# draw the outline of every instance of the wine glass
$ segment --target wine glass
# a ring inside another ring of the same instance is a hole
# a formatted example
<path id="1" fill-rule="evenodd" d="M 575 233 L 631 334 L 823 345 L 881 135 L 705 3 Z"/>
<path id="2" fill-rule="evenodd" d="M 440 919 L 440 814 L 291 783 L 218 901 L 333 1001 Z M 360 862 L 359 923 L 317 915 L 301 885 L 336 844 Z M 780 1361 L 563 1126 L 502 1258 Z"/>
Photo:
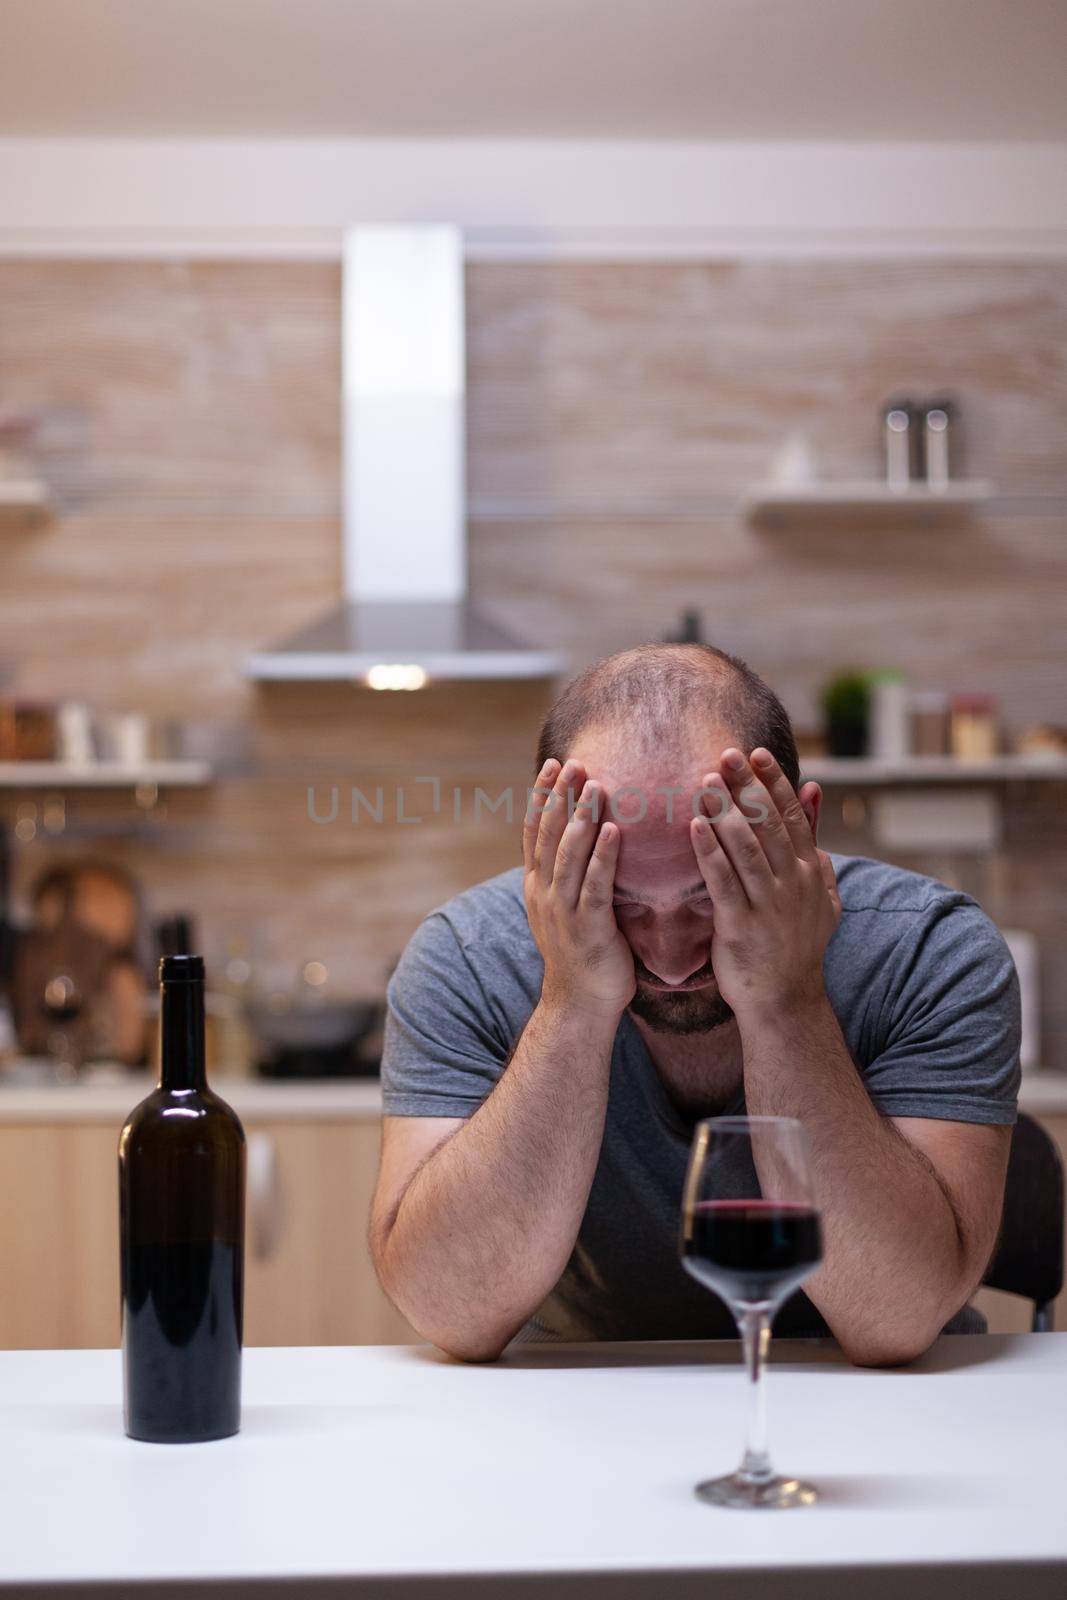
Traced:
<path id="1" fill-rule="evenodd" d="M 77 1026 L 85 1002 L 74 979 L 65 973 L 60 972 L 52 975 L 45 984 L 42 999 L 42 1011 L 53 1025 L 48 1034 L 47 1047 L 56 1064 L 56 1077 L 61 1082 L 75 1081 L 81 1062 Z"/>
<path id="2" fill-rule="evenodd" d="M 811 1485 L 774 1474 L 767 1451 L 764 1373 L 773 1317 L 784 1300 L 818 1267 L 822 1254 L 820 1218 L 813 1196 L 807 1135 L 801 1123 L 787 1117 L 719 1117 L 700 1122 L 695 1130 L 683 1195 L 681 1251 L 684 1268 L 726 1302 L 738 1323 L 751 1396 L 748 1442 L 736 1473 L 697 1484 L 696 1494 L 714 1504 L 737 1508 L 782 1508 L 813 1504 L 818 1496 Z"/>

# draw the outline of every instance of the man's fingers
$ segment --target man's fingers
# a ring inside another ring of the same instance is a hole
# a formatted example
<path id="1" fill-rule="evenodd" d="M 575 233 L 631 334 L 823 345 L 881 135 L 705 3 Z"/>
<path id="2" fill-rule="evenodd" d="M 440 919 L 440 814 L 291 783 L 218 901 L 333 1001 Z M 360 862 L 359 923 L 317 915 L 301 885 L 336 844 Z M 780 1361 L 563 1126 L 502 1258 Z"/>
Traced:
<path id="1" fill-rule="evenodd" d="M 704 779 L 704 801 L 717 842 L 726 855 L 738 880 L 751 904 L 757 905 L 768 899 L 774 888 L 774 877 L 768 860 L 757 838 L 755 829 L 733 802 L 728 789 L 720 774 L 712 773 Z M 721 796 L 721 805 L 715 806 L 715 795 Z"/>
<path id="2" fill-rule="evenodd" d="M 722 773 L 734 802 L 748 819 L 754 834 L 775 875 L 784 878 L 796 864 L 797 854 L 775 800 L 741 750 L 731 747 L 723 751 L 721 763 Z"/>
<path id="3" fill-rule="evenodd" d="M 747 906 L 747 897 L 728 857 L 718 841 L 711 823 L 705 815 L 701 814 L 691 819 L 690 836 L 699 869 L 713 901 L 724 907 Z"/>
<path id="4" fill-rule="evenodd" d="M 798 858 L 814 864 L 816 857 L 816 849 L 809 822 L 799 798 L 772 753 L 764 747 L 759 747 L 752 752 L 752 765 L 776 805 Z"/>
<path id="5" fill-rule="evenodd" d="M 568 760 L 561 769 L 541 810 L 533 849 L 533 869 L 544 884 L 550 884 L 553 878 L 556 854 L 560 840 L 569 820 L 568 794 L 581 788 L 586 776 L 580 762 Z"/>
<path id="6" fill-rule="evenodd" d="M 582 910 L 596 911 L 611 907 L 614 893 L 614 876 L 617 864 L 620 835 L 618 825 L 611 822 L 603 822 L 600 828 L 586 870 L 579 898 L 579 905 Z"/>
<path id="7" fill-rule="evenodd" d="M 535 863 L 535 847 L 542 814 L 561 765 L 555 758 L 549 758 L 543 766 L 530 793 L 523 826 L 523 858 L 525 872 L 533 871 Z"/>
<path id="8" fill-rule="evenodd" d="M 596 840 L 597 830 L 603 812 L 604 796 L 594 780 L 588 780 L 582 789 L 573 810 L 573 814 L 567 822 L 556 850 L 552 882 L 553 889 L 563 902 L 572 907 L 577 903 L 591 853 Z"/>

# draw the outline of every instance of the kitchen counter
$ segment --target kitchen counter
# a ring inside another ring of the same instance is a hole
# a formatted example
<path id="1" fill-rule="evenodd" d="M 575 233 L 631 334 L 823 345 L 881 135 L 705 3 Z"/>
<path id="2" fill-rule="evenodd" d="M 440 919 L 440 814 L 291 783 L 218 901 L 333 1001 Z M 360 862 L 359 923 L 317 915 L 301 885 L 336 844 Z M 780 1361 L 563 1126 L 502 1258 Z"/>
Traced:
<path id="1" fill-rule="evenodd" d="M 0 1596 L 34 1584 L 33 1595 L 147 1595 L 160 1580 L 183 1580 L 168 1595 L 389 1596 L 394 1600 L 488 1596 L 664 1600 L 908 1596 L 910 1600 L 1049 1597 L 1067 1592 L 1067 1519 L 1063 1511 L 1061 1418 L 1067 1414 L 1067 1334 L 943 1338 L 906 1371 L 852 1369 L 828 1340 L 777 1346 L 769 1379 L 772 1452 L 780 1467 L 812 1479 L 822 1493 L 818 1506 L 785 1514 L 723 1511 L 695 1499 L 694 1482 L 735 1466 L 743 1436 L 746 1391 L 735 1343 L 517 1347 L 496 1364 L 461 1366 L 425 1346 L 247 1350 L 242 1432 L 229 1440 L 187 1447 L 135 1444 L 122 1433 L 117 1351 L 0 1352 Z"/>
<path id="2" fill-rule="evenodd" d="M 341 1117 L 375 1121 L 381 1116 L 381 1093 L 378 1079 L 284 1080 L 219 1076 L 210 1077 L 211 1087 L 245 1119 L 258 1121 L 327 1120 Z M 153 1076 L 139 1073 L 113 1081 L 64 1085 L 0 1082 L 0 1124 L 25 1123 L 106 1123 L 120 1127 L 130 1110 L 156 1086 Z"/>
<path id="3" fill-rule="evenodd" d="M 379 1079 L 275 1080 L 256 1078 L 231 1078 L 211 1076 L 211 1087 L 243 1117 L 260 1121 L 344 1117 L 375 1120 L 381 1116 L 381 1095 Z M 154 1086 L 153 1079 L 145 1073 L 114 1081 L 67 1085 L 11 1083 L 0 1077 L 0 1124 L 52 1122 L 113 1123 L 119 1127 L 127 1114 Z M 1035 1071 L 1023 1077 L 1019 1106 L 1035 1116 L 1067 1114 L 1067 1073 Z"/>

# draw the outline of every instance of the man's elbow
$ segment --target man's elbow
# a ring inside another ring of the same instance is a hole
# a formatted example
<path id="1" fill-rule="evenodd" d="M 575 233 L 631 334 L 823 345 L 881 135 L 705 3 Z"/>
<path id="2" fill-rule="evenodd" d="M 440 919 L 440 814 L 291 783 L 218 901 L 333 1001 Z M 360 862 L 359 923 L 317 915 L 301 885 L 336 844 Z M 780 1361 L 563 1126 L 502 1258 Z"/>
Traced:
<path id="1" fill-rule="evenodd" d="M 512 1315 L 501 1317 L 484 1308 L 458 1319 L 426 1307 L 422 1315 L 416 1307 L 404 1312 L 416 1331 L 445 1354 L 458 1361 L 475 1364 L 488 1363 L 498 1360 L 523 1324 L 526 1318 Z"/>
<path id="2" fill-rule="evenodd" d="M 850 1340 L 838 1340 L 839 1344 L 847 1358 L 854 1366 L 867 1368 L 891 1368 L 904 1366 L 920 1358 L 932 1346 L 933 1338 L 912 1339 L 902 1338 L 897 1340 L 874 1339 L 854 1341 Z"/>
<path id="3" fill-rule="evenodd" d="M 402 1274 L 390 1257 L 389 1245 L 392 1228 L 371 1228 L 368 1241 L 373 1265 L 381 1287 L 390 1301 L 420 1336 L 453 1359 L 471 1363 L 492 1362 L 500 1356 L 521 1323 L 507 1326 L 481 1318 L 472 1319 L 474 1326 L 455 1327 L 449 1318 L 440 1316 L 440 1307 L 417 1303 L 419 1295 L 407 1291 Z"/>
<path id="4" fill-rule="evenodd" d="M 890 1321 L 880 1328 L 837 1332 L 837 1342 L 849 1361 L 855 1366 L 873 1368 L 888 1368 L 904 1366 L 921 1358 L 931 1347 L 940 1333 L 944 1318 L 939 1315 L 934 1319 L 928 1318 L 895 1324 Z"/>
<path id="5" fill-rule="evenodd" d="M 431 1342 L 445 1354 L 458 1361 L 473 1364 L 490 1363 L 500 1358 L 509 1341 L 509 1338 L 499 1339 L 480 1340 L 462 1336 L 452 1337 L 446 1335 L 439 1338 L 429 1338 Z"/>
<path id="6" fill-rule="evenodd" d="M 490 1325 L 457 1327 L 440 1322 L 431 1315 L 423 1316 L 415 1309 L 406 1309 L 403 1305 L 399 1307 L 416 1332 L 444 1354 L 457 1361 L 473 1364 L 490 1363 L 500 1358 L 517 1329 L 510 1327 L 505 1330 Z"/>

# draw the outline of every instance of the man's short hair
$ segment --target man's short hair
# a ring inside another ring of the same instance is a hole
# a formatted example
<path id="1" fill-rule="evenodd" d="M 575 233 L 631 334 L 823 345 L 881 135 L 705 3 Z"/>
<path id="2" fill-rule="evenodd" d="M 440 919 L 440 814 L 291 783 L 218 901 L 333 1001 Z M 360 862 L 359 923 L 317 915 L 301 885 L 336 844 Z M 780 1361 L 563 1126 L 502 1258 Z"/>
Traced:
<path id="1" fill-rule="evenodd" d="M 648 643 L 608 656 L 590 665 L 567 685 L 544 719 L 538 740 L 537 771 L 551 756 L 563 761 L 582 732 L 594 726 L 630 727 L 644 748 L 676 747 L 691 726 L 712 718 L 729 729 L 746 755 L 760 745 L 771 751 L 794 790 L 800 788 L 799 760 L 791 722 L 778 696 L 743 660 L 707 643 Z"/>

